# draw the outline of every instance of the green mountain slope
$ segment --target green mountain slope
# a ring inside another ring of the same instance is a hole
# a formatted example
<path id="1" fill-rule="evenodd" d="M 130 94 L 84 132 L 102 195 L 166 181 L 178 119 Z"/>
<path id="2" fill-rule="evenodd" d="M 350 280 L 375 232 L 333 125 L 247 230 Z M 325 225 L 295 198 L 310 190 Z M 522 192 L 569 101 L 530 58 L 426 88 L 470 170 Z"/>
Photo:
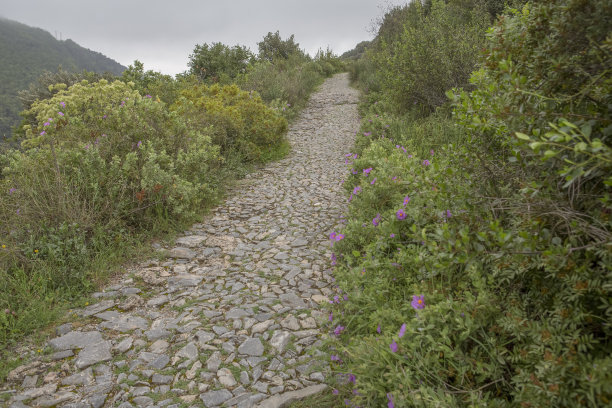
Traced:
<path id="1" fill-rule="evenodd" d="M 68 71 L 79 71 L 86 70 L 100 73 L 109 72 L 119 75 L 126 68 L 115 61 L 99 53 L 82 47 L 70 39 L 62 41 L 57 40 L 47 31 L 0 17 L 0 138 L 9 136 L 11 127 L 19 123 L 19 113 L 22 108 L 17 98 L 17 92 L 28 87 L 37 77 L 45 71 L 56 71 L 59 66 Z"/>

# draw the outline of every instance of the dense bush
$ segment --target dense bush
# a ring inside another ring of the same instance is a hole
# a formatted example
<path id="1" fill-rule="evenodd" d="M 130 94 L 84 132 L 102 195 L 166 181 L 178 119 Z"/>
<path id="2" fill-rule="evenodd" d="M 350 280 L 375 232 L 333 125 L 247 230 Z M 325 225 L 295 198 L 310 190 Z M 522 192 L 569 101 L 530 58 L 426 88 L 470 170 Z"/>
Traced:
<path id="1" fill-rule="evenodd" d="M 3 247 L 0 253 L 1 308 L 15 311 L 15 317 L 5 316 L 0 322 L 0 340 L 4 341 L 28 319 L 32 301 L 50 299 L 80 292 L 91 286 L 91 275 L 87 268 L 98 255 L 133 235 L 193 216 L 202 203 L 213 200 L 219 148 L 211 144 L 208 128 L 194 129 L 180 116 L 169 111 L 163 103 L 143 96 L 123 82 L 101 80 L 92 84 L 84 82 L 67 87 L 60 85 L 60 90 L 50 98 L 34 102 L 26 115 L 35 118 L 35 123 L 24 127 L 26 134 L 21 150 L 9 150 L 3 156 L 0 184 L 0 232 Z M 24 297 L 24 291 L 33 293 L 32 297 Z M 58 296 L 55 291 L 67 293 Z"/>
<path id="2" fill-rule="evenodd" d="M 561 406 L 608 406 L 612 398 L 611 317 L 612 261 L 609 189 L 612 184 L 612 150 L 610 144 L 611 47 L 606 20 L 610 5 L 604 1 L 561 0 L 532 4 L 501 18 L 489 32 L 481 68 L 472 75 L 473 91 L 454 91 L 454 127 L 443 110 L 424 119 L 398 118 L 388 113 L 391 100 L 388 90 L 371 95 L 354 152 L 347 160 L 351 174 L 345 182 L 351 205 L 343 228 L 332 235 L 336 279 L 340 289 L 330 313 L 334 368 L 348 380 L 340 392 L 357 406 Z"/>
<path id="3" fill-rule="evenodd" d="M 258 45 L 259 53 L 258 55 L 259 59 L 271 62 L 284 59 L 288 59 L 292 56 L 304 57 L 305 55 L 303 51 L 299 48 L 299 44 L 295 42 L 293 34 L 284 41 L 281 37 L 279 31 L 274 32 L 276 33 L 269 32 Z"/>
<path id="4" fill-rule="evenodd" d="M 193 52 L 190 56 L 188 65 L 190 69 L 191 74 L 206 82 L 228 82 L 233 79 L 240 73 L 245 71 L 253 57 L 252 53 L 246 47 L 238 45 L 231 47 L 218 42 L 210 45 L 206 43 L 200 45 L 196 45 Z"/>
<path id="5" fill-rule="evenodd" d="M 477 53 L 481 49 L 484 39 L 484 32 L 490 21 L 488 12 L 478 6 L 465 7 L 458 3 L 434 0 L 428 13 L 419 2 L 410 3 L 406 10 L 406 21 L 400 33 L 395 34 L 396 40 L 388 43 L 383 41 L 380 46 L 382 51 L 375 55 L 374 62 L 379 68 L 383 88 L 392 100 L 397 111 L 403 112 L 416 108 L 430 112 L 447 101 L 445 93 L 448 89 L 458 86 L 466 86 L 477 61 Z"/>
<path id="6" fill-rule="evenodd" d="M 212 86 L 199 85 L 183 90 L 173 109 L 185 117 L 189 117 L 194 126 L 212 126 L 213 142 L 221 147 L 221 151 L 225 155 L 237 154 L 247 161 L 261 161 L 266 152 L 273 150 L 283 143 L 285 133 L 287 129 L 287 122 L 281 115 L 265 105 L 257 93 L 240 90 L 236 85 L 221 86 L 217 84 Z"/>

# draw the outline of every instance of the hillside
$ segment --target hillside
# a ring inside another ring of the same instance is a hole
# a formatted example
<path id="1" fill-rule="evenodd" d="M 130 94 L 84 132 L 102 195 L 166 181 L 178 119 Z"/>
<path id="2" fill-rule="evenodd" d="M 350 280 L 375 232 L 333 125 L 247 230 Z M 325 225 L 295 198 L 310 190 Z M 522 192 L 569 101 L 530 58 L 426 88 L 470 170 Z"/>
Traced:
<path id="1" fill-rule="evenodd" d="M 28 87 L 44 71 L 56 71 L 59 66 L 68 71 L 80 71 L 85 70 L 102 73 L 109 72 L 119 75 L 126 68 L 100 53 L 82 47 L 70 39 L 62 41 L 57 40 L 47 31 L 0 17 L 0 137 L 9 135 L 11 127 L 19 122 L 19 113 L 21 106 L 17 98 L 17 92 Z"/>

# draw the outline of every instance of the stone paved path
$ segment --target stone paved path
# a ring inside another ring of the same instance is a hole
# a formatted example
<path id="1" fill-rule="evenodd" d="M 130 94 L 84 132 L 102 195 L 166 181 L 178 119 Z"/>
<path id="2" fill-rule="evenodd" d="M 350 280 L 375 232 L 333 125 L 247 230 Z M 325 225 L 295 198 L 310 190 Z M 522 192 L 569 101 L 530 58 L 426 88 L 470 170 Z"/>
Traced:
<path id="1" fill-rule="evenodd" d="M 353 135 L 358 126 L 357 91 L 349 88 L 347 74 L 340 74 L 326 81 L 312 97 L 308 106 L 287 134 L 294 148 L 290 157 L 272 164 L 246 178 L 223 205 L 214 210 L 204 223 L 195 225 L 176 241 L 176 247 L 167 248 L 170 258 L 150 261 L 135 268 L 120 282 L 95 295 L 98 301 L 77 312 L 79 318 L 56 329 L 57 336 L 48 342 L 51 352 L 13 371 L 3 389 L 10 388 L 9 406 L 123 407 L 178 407 L 182 404 L 199 407 L 279 407 L 293 399 L 323 390 L 327 362 L 315 352 L 324 332 L 318 328 L 324 319 L 319 305 L 327 301 L 332 291 L 329 270 L 329 234 L 336 224 L 345 202 L 339 181 L 344 173 L 344 156 L 353 144 Z"/>

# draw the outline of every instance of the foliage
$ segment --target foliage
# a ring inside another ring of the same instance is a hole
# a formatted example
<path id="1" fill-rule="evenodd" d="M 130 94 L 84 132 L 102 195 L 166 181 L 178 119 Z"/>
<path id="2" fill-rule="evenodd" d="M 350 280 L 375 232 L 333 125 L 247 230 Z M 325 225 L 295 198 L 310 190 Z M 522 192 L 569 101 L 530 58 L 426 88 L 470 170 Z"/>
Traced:
<path id="1" fill-rule="evenodd" d="M 259 59 L 271 62 L 281 59 L 289 59 L 292 55 L 303 57 L 305 56 L 304 52 L 299 48 L 299 44 L 295 42 L 293 34 L 284 41 L 281 37 L 279 31 L 274 32 L 276 33 L 269 32 L 258 45 L 259 53 L 258 55 Z"/>
<path id="2" fill-rule="evenodd" d="M 342 227 L 332 235 L 336 282 L 340 285 L 330 311 L 332 362 L 337 373 L 347 380 L 337 393 L 359 406 L 524 406 L 608 406 L 612 398 L 611 316 L 612 262 L 609 189 L 612 185 L 612 149 L 610 145 L 611 48 L 606 17 L 610 6 L 606 1 L 559 0 L 531 4 L 500 19 L 488 33 L 480 69 L 471 76 L 472 91 L 459 90 L 449 93 L 454 103 L 452 122 L 444 108 L 425 118 L 394 115 L 391 107 L 396 99 L 389 88 L 369 94 L 355 150 L 346 161 L 352 174 L 344 181 L 351 205 Z"/>
<path id="3" fill-rule="evenodd" d="M 193 126 L 212 126 L 213 142 L 221 147 L 223 155 L 237 154 L 247 161 L 261 161 L 262 154 L 267 150 L 271 150 L 282 143 L 287 127 L 287 121 L 276 112 L 265 105 L 257 93 L 242 91 L 235 85 L 221 86 L 217 84 L 211 86 L 197 85 L 182 91 L 181 96 L 172 108 L 185 117 L 189 117 L 192 122 Z"/>
<path id="4" fill-rule="evenodd" d="M 18 91 L 25 89 L 41 75 L 46 72 L 56 72 L 60 66 L 67 72 L 79 73 L 85 70 L 100 73 L 107 72 L 117 75 L 121 73 L 125 67 L 99 53 L 81 47 L 71 40 L 59 41 L 46 31 L 0 17 L 0 71 L 0 78 L 2 85 L 0 92 L 0 139 L 7 138 L 11 135 L 11 128 L 19 124 L 19 113 L 21 109 L 17 95 Z"/>
<path id="5" fill-rule="evenodd" d="M 395 40 L 381 42 L 381 51 L 375 55 L 373 63 L 381 68 L 380 73 L 383 89 L 391 98 L 398 111 L 405 112 L 416 107 L 429 113 L 447 101 L 445 93 L 449 88 L 467 85 L 470 74 L 475 66 L 478 52 L 481 48 L 484 40 L 484 31 L 489 23 L 489 14 L 477 6 L 465 8 L 453 2 L 446 3 L 441 0 L 432 2 L 431 10 L 427 14 L 424 7 L 417 2 L 410 3 L 406 10 L 407 16 L 402 31 L 394 35 Z"/>
<path id="6" fill-rule="evenodd" d="M 181 82 L 173 78 L 169 75 L 162 74 L 158 72 L 150 70 L 144 70 L 144 64 L 137 60 L 131 65 L 121 74 L 121 80 L 128 84 L 132 83 L 135 89 L 142 95 L 148 95 L 163 102 L 167 105 L 172 104 L 176 99 L 181 86 Z"/>
<path id="7" fill-rule="evenodd" d="M 0 182 L 0 232 L 3 247 L 0 256 L 0 278 L 6 290 L 0 297 L 0 308 L 15 311 L 15 317 L 0 323 L 0 341 L 4 342 L 27 329 L 32 305 L 69 297 L 92 288 L 89 268 L 100 253 L 108 259 L 124 249 L 117 249 L 122 241 L 131 240 L 133 236 L 192 218 L 202 205 L 215 199 L 220 182 L 217 169 L 219 165 L 218 146 L 212 146 L 208 128 L 193 129 L 177 114 L 169 111 L 163 103 L 141 95 L 130 86 L 120 81 L 101 81 L 91 84 L 85 81 L 68 87 L 64 86 L 50 98 L 35 102 L 27 113 L 36 119 L 35 123 L 25 127 L 26 134 L 21 150 L 9 150 L 3 154 Z M 33 300 L 23 296 L 24 292 L 34 293 Z"/>
<path id="8" fill-rule="evenodd" d="M 193 52 L 189 57 L 189 65 L 191 74 L 196 76 L 202 80 L 208 82 L 221 82 L 226 83 L 229 79 L 233 79 L 240 73 L 245 72 L 246 69 L 253 57 L 250 51 L 246 47 L 237 45 L 230 47 L 218 42 L 210 45 L 206 43 L 200 45 L 196 45 Z"/>

